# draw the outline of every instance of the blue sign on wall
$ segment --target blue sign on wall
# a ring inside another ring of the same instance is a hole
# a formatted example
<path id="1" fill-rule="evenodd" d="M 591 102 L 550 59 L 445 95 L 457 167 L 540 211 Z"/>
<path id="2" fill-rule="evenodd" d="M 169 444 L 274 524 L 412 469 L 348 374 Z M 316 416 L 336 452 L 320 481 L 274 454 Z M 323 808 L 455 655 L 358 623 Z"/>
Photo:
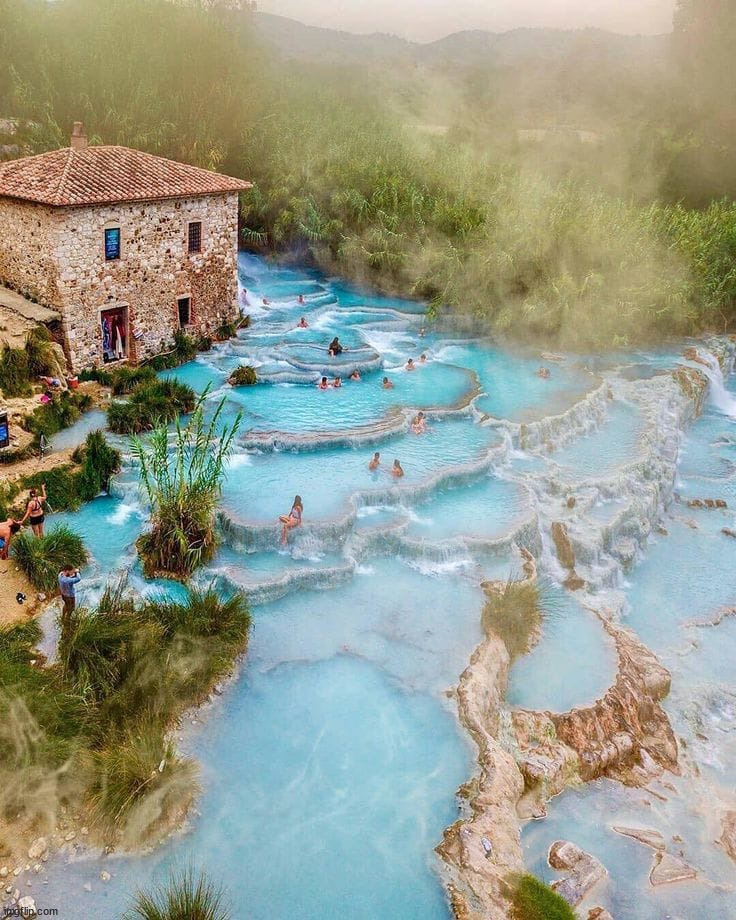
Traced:
<path id="1" fill-rule="evenodd" d="M 121 243 L 120 228 L 109 228 L 104 230 L 105 250 L 105 258 L 107 261 L 116 260 L 120 258 Z"/>
<path id="2" fill-rule="evenodd" d="M 9 432 L 8 416 L 7 412 L 2 412 L 0 415 L 0 448 L 9 446 L 10 441 Z"/>

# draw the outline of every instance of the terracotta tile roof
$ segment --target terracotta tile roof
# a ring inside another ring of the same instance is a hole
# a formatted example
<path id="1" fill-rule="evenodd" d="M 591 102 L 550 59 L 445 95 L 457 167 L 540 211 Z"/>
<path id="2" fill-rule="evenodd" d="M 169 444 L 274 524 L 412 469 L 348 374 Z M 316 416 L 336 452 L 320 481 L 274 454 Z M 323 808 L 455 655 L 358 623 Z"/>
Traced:
<path id="1" fill-rule="evenodd" d="M 245 190 L 251 187 L 251 183 L 121 146 L 91 146 L 80 149 L 68 148 L 0 163 L 0 197 L 10 197 L 55 206 L 73 206 L 189 197 Z"/>

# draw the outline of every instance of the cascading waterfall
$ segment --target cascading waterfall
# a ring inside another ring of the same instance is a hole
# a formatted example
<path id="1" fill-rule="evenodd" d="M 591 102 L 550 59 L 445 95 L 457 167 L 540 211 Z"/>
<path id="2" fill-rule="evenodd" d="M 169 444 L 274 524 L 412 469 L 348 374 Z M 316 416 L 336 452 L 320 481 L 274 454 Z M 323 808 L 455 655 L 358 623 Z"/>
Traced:
<path id="1" fill-rule="evenodd" d="M 116 920 L 129 890 L 194 857 L 230 890 L 234 920 L 298 916 L 308 920 L 341 915 L 376 920 L 447 920 L 449 913 L 431 850 L 457 814 L 453 791 L 473 773 L 470 748 L 445 691 L 455 685 L 480 637 L 481 581 L 519 574 L 521 546 L 534 554 L 544 579 L 557 585 L 566 578 L 550 535 L 552 522 L 565 523 L 584 588 L 574 596 L 557 587 L 537 650 L 511 672 L 510 703 L 559 710 L 592 702 L 614 677 L 611 643 L 591 609 L 637 624 L 638 572 L 672 531 L 677 541 L 717 535 L 718 513 L 691 511 L 674 494 L 682 433 L 694 420 L 693 402 L 663 365 L 678 367 L 680 350 L 657 356 L 656 375 L 633 380 L 614 359 L 591 374 L 580 359 L 555 363 L 550 379 L 538 378 L 539 356 L 511 354 L 485 342 L 427 331 L 418 305 L 385 298 L 243 255 L 239 272 L 253 306 L 251 329 L 172 374 L 200 389 L 227 397 L 226 416 L 243 411 L 244 421 L 219 513 L 223 550 L 196 581 L 248 592 L 256 623 L 247 660 L 239 676 L 180 742 L 202 762 L 204 794 L 186 834 L 147 857 L 85 858 L 71 851 L 48 867 L 49 904 L 72 916 L 92 912 L 103 920 Z M 146 582 L 133 562 L 133 541 L 145 522 L 133 468 L 127 467 L 113 488 L 113 498 L 95 501 L 73 520 L 98 556 L 86 580 L 90 598 L 107 577 L 126 568 L 136 591 L 172 590 L 170 585 Z M 550 805 L 550 818 L 525 830 L 532 869 L 549 876 L 542 854 L 552 828 L 612 859 L 607 905 L 618 920 L 660 920 L 648 896 L 627 897 L 631 868 L 604 834 L 608 811 L 591 832 L 571 792 Z M 304 526 L 281 548 L 276 520 L 298 492 L 305 502 Z M 736 406 L 717 359 L 709 355 L 706 372 L 715 406 Z M 327 369 L 331 378 L 355 365 L 363 379 L 323 393 L 309 385 Z M 225 380 L 241 362 L 256 365 L 263 383 L 232 389 Z M 688 893 L 721 917 L 736 917 L 715 889 Z M 337 333 L 348 350 L 332 364 L 325 345 Z M 418 409 L 425 411 L 430 430 L 415 436 L 409 426 Z M 673 670 L 673 707 L 680 706 L 679 666 Z M 428 363 L 408 372 L 405 361 L 424 353 Z M 388 472 L 397 457 L 406 475 L 395 481 Z M 701 723 L 717 697 L 702 695 Z M 604 800 L 613 815 L 622 802 L 617 793 Z M 584 791 L 593 813 L 602 792 Z M 382 454 L 378 472 L 367 470 L 373 452 Z M 645 821 L 627 799 L 628 821 Z M 114 876 L 107 886 L 98 881 L 103 864 Z M 722 867 L 703 857 L 718 882 Z M 690 901 L 673 899 L 684 917 Z M 689 717 L 672 715 L 680 730 Z"/>

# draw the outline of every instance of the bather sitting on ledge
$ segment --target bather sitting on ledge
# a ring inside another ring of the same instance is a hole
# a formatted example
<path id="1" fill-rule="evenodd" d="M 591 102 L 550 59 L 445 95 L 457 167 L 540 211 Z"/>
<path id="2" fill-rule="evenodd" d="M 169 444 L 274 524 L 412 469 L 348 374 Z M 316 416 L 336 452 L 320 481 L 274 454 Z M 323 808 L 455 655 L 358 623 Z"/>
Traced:
<path id="1" fill-rule="evenodd" d="M 302 520 L 303 506 L 301 496 L 296 494 L 291 510 L 288 515 L 283 515 L 278 518 L 282 525 L 281 544 L 285 546 L 288 542 L 289 531 L 302 525 Z"/>
<path id="2" fill-rule="evenodd" d="M 343 346 L 339 342 L 339 338 L 336 336 L 329 345 L 328 349 L 328 353 L 332 358 L 339 355 L 344 351 Z"/>

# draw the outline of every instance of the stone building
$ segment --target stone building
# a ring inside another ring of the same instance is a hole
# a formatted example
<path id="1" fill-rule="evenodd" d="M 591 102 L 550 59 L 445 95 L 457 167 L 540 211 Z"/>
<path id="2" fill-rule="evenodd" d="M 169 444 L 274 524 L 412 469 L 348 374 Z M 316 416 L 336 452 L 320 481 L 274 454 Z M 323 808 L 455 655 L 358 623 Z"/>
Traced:
<path id="1" fill-rule="evenodd" d="M 250 187 L 250 183 L 120 146 L 88 146 L 81 124 L 76 123 L 69 148 L 0 163 L 0 284 L 60 314 L 63 346 L 73 372 L 118 361 L 138 362 L 168 349 L 176 329 L 204 333 L 237 316 L 237 231 L 240 192 Z"/>

